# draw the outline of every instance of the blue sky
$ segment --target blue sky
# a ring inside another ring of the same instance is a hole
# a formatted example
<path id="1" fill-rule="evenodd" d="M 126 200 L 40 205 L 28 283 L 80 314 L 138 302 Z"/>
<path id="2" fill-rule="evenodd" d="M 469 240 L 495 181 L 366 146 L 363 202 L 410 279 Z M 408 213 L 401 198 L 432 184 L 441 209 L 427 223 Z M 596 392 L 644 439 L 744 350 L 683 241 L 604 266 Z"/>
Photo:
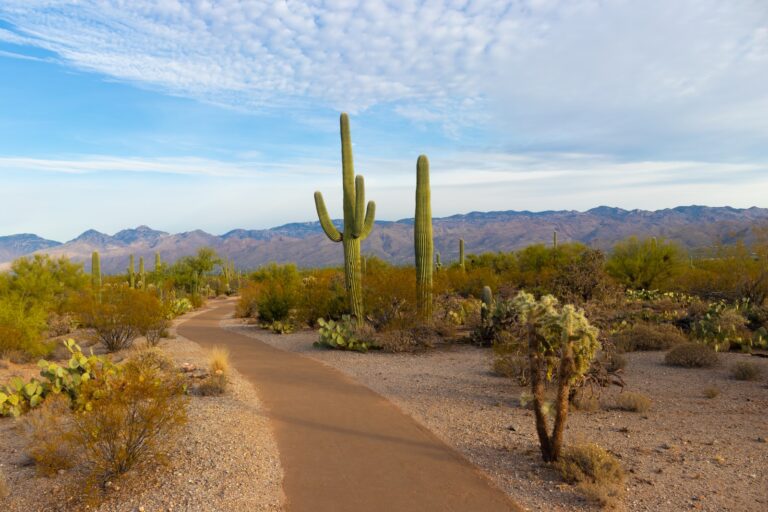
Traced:
<path id="1" fill-rule="evenodd" d="M 416 157 L 428 153 L 432 164 L 433 210 L 436 216 L 479 210 L 587 209 L 599 205 L 654 209 L 686 204 L 768 206 L 768 4 L 763 0 L 591 0 L 275 1 L 102 1 L 2 0 L 0 12 L 0 235 L 27 231 L 64 241 L 91 227 L 109 233 L 141 223 L 172 232 L 201 228 L 217 234 L 236 227 L 257 228 L 315 219 L 312 191 L 322 189 L 333 215 L 340 215 L 338 112 L 350 111 L 357 170 L 366 176 L 368 197 L 377 201 L 379 219 L 412 216 Z"/>

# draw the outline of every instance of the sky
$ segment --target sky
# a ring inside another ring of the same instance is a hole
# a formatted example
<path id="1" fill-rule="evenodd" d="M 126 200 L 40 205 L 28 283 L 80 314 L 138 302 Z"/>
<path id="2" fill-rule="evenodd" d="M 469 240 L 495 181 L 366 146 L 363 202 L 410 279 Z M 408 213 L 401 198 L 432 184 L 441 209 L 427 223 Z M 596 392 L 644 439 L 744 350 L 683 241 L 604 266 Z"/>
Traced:
<path id="1" fill-rule="evenodd" d="M 341 217 L 341 179 L 338 116 L 343 111 L 350 113 L 356 172 L 365 175 L 367 197 L 376 201 L 378 219 L 391 220 L 413 216 L 416 158 L 427 153 L 431 162 L 432 204 L 434 216 L 490 210 L 584 210 L 601 205 L 652 210 L 690 204 L 768 207 L 768 3 L 764 0 L 435 0 L 410 1 L 350 0 L 263 1 L 245 0 L 1 0 L 0 5 L 0 235 L 29 232 L 64 242 L 90 227 L 108 233 L 143 224 L 174 233 L 200 228 L 217 235 L 235 228 L 257 229 L 316 219 L 312 193 L 321 189 L 332 216 Z"/>

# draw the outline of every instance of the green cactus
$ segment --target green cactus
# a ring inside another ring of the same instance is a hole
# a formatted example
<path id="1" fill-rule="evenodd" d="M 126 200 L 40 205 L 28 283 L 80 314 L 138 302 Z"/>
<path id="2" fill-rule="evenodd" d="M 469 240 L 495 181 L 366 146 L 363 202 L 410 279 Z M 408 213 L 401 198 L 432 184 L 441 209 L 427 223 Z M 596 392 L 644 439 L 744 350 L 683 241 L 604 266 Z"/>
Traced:
<path id="1" fill-rule="evenodd" d="M 436 252 L 435 255 L 435 271 L 440 271 L 442 268 L 441 257 L 440 252 Z"/>
<path id="2" fill-rule="evenodd" d="M 134 256 L 132 253 L 129 257 L 129 266 L 127 270 L 128 274 L 129 285 L 131 288 L 135 288 L 135 261 Z"/>
<path id="3" fill-rule="evenodd" d="M 144 289 L 146 285 L 146 278 L 144 260 L 143 256 L 140 256 L 139 261 L 139 288 Z"/>
<path id="4" fill-rule="evenodd" d="M 484 286 L 482 290 L 481 321 L 482 319 L 483 324 L 487 323 L 490 317 L 492 310 L 494 301 L 492 291 L 490 286 Z"/>
<path id="5" fill-rule="evenodd" d="M 425 155 L 420 155 L 417 161 L 417 176 L 414 236 L 416 277 L 417 285 L 417 307 L 419 315 L 423 320 L 429 320 L 432 315 L 433 259 L 433 236 L 431 206 L 431 194 L 429 178 L 429 161 Z"/>
<path id="6" fill-rule="evenodd" d="M 333 225 L 321 193 L 315 192 L 314 197 L 319 220 L 325 233 L 331 241 L 343 243 L 345 270 L 345 282 L 350 311 L 358 323 L 363 323 L 364 315 L 361 276 L 360 244 L 370 233 L 373 228 L 375 213 L 375 203 L 371 201 L 365 204 L 365 192 L 363 175 L 354 176 L 352 148 L 348 116 L 342 112 L 340 119 L 342 154 L 343 196 L 344 226 L 342 233 Z"/>
<path id="7" fill-rule="evenodd" d="M 222 276 L 224 280 L 224 284 L 225 292 L 228 295 L 232 293 L 232 280 L 235 279 L 235 275 L 236 273 L 234 261 L 227 258 L 221 263 Z"/>
<path id="8" fill-rule="evenodd" d="M 465 268 L 465 247 L 464 240 L 460 238 L 459 243 L 459 265 L 462 270 L 466 269 Z"/>
<path id="9" fill-rule="evenodd" d="M 92 253 L 91 278 L 91 282 L 92 288 L 99 302 L 101 301 L 102 276 L 100 266 L 100 256 L 97 250 Z"/>
<path id="10" fill-rule="evenodd" d="M 556 250 L 558 247 L 558 239 L 557 232 L 555 229 L 553 232 L 553 248 Z"/>

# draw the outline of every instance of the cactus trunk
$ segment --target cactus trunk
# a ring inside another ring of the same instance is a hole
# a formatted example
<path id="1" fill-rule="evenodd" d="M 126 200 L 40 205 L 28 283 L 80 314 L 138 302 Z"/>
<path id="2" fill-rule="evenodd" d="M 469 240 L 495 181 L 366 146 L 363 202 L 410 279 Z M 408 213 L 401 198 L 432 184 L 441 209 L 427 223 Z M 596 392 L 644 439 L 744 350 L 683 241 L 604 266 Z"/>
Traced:
<path id="1" fill-rule="evenodd" d="M 431 195 L 429 177 L 429 163 L 426 155 L 420 155 L 417 162 L 417 178 L 414 235 L 416 276 L 417 286 L 417 307 L 419 315 L 423 320 L 429 321 L 432 315 L 433 257 L 434 252 L 431 207 Z"/>
<path id="2" fill-rule="evenodd" d="M 557 230 L 553 231 L 553 248 L 556 249 L 558 248 L 558 241 Z"/>
<path id="3" fill-rule="evenodd" d="M 465 247 L 464 240 L 460 238 L 459 243 L 459 265 L 462 270 L 466 269 L 465 268 Z"/>
<path id="4" fill-rule="evenodd" d="M 102 278 L 100 266 L 100 256 L 98 251 L 94 251 L 92 254 L 91 279 L 92 288 L 99 302 L 101 301 Z"/>
<path id="5" fill-rule="evenodd" d="M 344 224 L 342 233 L 335 227 L 328 213 L 321 192 L 315 192 L 315 202 L 319 220 L 326 235 L 332 242 L 342 242 L 344 253 L 345 275 L 345 285 L 348 296 L 349 310 L 359 324 L 363 322 L 364 314 L 361 278 L 360 242 L 366 238 L 373 228 L 375 213 L 375 202 L 369 201 L 366 207 L 364 181 L 363 176 L 355 176 L 348 116 L 343 112 L 340 117 L 340 123 L 342 154 L 343 200 Z"/>
<path id="6" fill-rule="evenodd" d="M 135 288 L 135 261 L 134 256 L 132 253 L 129 257 L 129 264 L 128 271 L 129 285 L 131 288 Z"/>
<path id="7" fill-rule="evenodd" d="M 144 290 L 146 280 L 145 271 L 144 258 L 140 256 L 139 261 L 139 287 Z"/>

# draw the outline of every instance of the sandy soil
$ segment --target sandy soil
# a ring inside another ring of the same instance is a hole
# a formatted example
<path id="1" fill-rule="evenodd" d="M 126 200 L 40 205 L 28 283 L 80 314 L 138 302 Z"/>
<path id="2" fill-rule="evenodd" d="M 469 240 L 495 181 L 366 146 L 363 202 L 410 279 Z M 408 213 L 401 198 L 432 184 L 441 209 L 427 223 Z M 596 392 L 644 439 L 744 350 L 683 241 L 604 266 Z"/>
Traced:
<path id="1" fill-rule="evenodd" d="M 130 474 L 118 481 L 97 510 L 101 512 L 166 511 L 232 511 L 236 510 L 277 511 L 283 509 L 282 474 L 277 446 L 255 390 L 248 381 L 233 371 L 227 393 L 220 397 L 191 397 L 189 409 L 189 421 L 182 436 L 182 440 L 169 465 L 141 475 Z M 0 500 L 0 509 L 17 512 L 72 510 L 66 503 L 72 488 L 72 477 L 65 472 L 52 478 L 36 476 L 35 467 L 24 454 L 23 443 L 18 434 L 18 420 L 3 417 L 0 421 L 0 469 L 5 473 L 11 493 L 4 501 Z M 179 364 L 187 362 L 202 368 L 207 367 L 207 353 L 199 345 L 180 337 L 161 341 L 160 347 Z M 0 381 L 5 382 L 11 374 L 36 375 L 34 368 L 11 365 L 0 369 Z"/>
<path id="2" fill-rule="evenodd" d="M 644 393 L 654 401 L 651 410 L 642 414 L 611 409 L 619 389 L 602 393 L 603 409 L 595 412 L 574 411 L 569 418 L 567 442 L 593 441 L 619 456 L 629 475 L 623 509 L 635 511 L 768 511 L 768 406 L 768 360 L 737 354 L 725 354 L 717 368 L 688 370 L 663 365 L 663 352 L 629 354 L 625 376 L 628 391 Z M 556 472 L 540 462 L 531 412 L 520 406 L 519 398 L 524 389 L 490 373 L 490 351 L 460 345 L 416 355 L 375 353 L 361 354 L 312 348 L 317 333 L 306 331 L 288 335 L 276 335 L 232 319 L 226 326 L 280 348 L 301 353 L 339 369 L 391 400 L 460 451 L 492 477 L 511 497 L 529 510 L 546 511 L 577 510 L 590 508 L 569 485 L 563 484 Z M 764 376 L 759 382 L 740 382 L 729 378 L 729 366 L 738 360 L 751 360 L 763 366 Z M 704 388 L 715 386 L 721 391 L 715 399 L 704 398 Z"/>

